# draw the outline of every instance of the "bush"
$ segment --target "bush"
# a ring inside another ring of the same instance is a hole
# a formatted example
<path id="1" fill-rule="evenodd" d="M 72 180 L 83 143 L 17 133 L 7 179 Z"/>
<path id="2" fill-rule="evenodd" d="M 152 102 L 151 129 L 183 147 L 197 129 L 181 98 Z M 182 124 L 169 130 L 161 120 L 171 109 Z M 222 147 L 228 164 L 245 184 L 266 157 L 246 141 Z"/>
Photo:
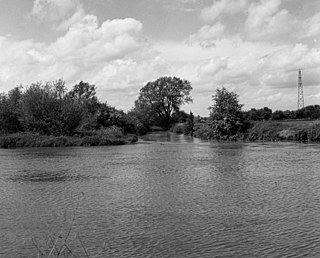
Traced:
<path id="1" fill-rule="evenodd" d="M 209 125 L 208 123 L 204 123 L 197 125 L 194 132 L 194 137 L 203 139 L 207 140 L 214 139 L 215 137 L 214 131 L 212 129 Z"/>
<path id="2" fill-rule="evenodd" d="M 183 124 L 176 124 L 169 130 L 172 132 L 178 134 L 184 134 L 185 132 L 185 125 Z"/>
<path id="3" fill-rule="evenodd" d="M 21 133 L 8 135 L 4 135 L 0 136 L 0 148 L 32 147 L 52 147 L 75 146 L 91 146 L 114 145 L 121 145 L 127 143 L 134 143 L 138 141 L 137 135 L 133 135 L 123 136 L 122 129 L 115 126 L 111 126 L 103 129 L 91 131 L 82 131 L 78 132 L 77 136 L 72 137 L 70 136 L 52 136 L 29 133 Z"/>
<path id="4" fill-rule="evenodd" d="M 249 131 L 249 140 L 253 141 L 257 140 L 268 141 L 274 141 L 281 138 L 278 136 L 278 132 L 281 131 L 281 124 L 279 123 L 267 121 L 262 121 L 264 122 L 259 122 L 255 123 L 251 129 Z"/>

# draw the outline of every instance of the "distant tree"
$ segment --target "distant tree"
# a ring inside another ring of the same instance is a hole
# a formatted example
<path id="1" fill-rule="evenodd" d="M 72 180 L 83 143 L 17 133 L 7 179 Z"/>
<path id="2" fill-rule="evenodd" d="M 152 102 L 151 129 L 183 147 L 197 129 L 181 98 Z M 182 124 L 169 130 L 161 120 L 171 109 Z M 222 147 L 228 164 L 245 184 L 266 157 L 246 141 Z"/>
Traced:
<path id="1" fill-rule="evenodd" d="M 110 106 L 105 103 L 99 103 L 98 111 L 96 117 L 98 125 L 105 127 L 114 126 L 116 126 L 122 128 L 125 126 L 125 113 L 122 111 Z"/>
<path id="2" fill-rule="evenodd" d="M 294 109 L 294 111 L 286 110 L 284 112 L 283 110 L 284 119 L 296 119 L 297 117 L 297 113 Z"/>
<path id="3" fill-rule="evenodd" d="M 284 115 L 283 111 L 279 110 L 277 110 L 273 112 L 272 115 L 272 120 L 281 120 L 285 119 L 285 115 Z"/>
<path id="4" fill-rule="evenodd" d="M 233 92 L 229 92 L 226 88 L 222 87 L 217 89 L 215 95 L 213 95 L 214 106 L 209 107 L 210 113 L 210 118 L 211 122 L 209 123 L 212 130 L 212 135 L 216 138 L 235 135 L 240 131 L 243 125 L 242 104 L 239 104 L 238 95 Z"/>
<path id="5" fill-rule="evenodd" d="M 190 115 L 186 113 L 186 112 L 182 110 L 177 110 L 179 111 L 174 111 L 172 115 L 172 122 L 175 123 L 185 123 L 189 116 Z"/>
<path id="6" fill-rule="evenodd" d="M 135 103 L 135 107 L 136 111 L 141 113 L 144 116 L 148 117 L 150 122 L 157 122 L 168 128 L 170 127 L 170 123 L 172 118 L 172 113 L 179 110 L 180 106 L 186 103 L 192 102 L 192 99 L 190 95 L 190 92 L 192 89 L 190 82 L 176 77 L 162 77 L 152 82 L 148 82 L 140 91 L 140 94 L 137 101 Z"/>
<path id="7" fill-rule="evenodd" d="M 299 119 L 316 119 L 320 118 L 320 106 L 318 105 L 310 105 L 296 111 L 296 118 Z"/>
<path id="8" fill-rule="evenodd" d="M 194 116 L 192 112 L 190 110 L 190 113 L 187 119 L 186 119 L 184 131 L 184 134 L 187 134 L 193 136 L 194 128 Z"/>
<path id="9" fill-rule="evenodd" d="M 257 109 L 253 108 L 245 113 L 245 118 L 250 121 L 254 121 L 267 120 L 271 119 L 272 115 L 272 110 L 267 107 L 263 107 L 265 108 Z"/>
<path id="10" fill-rule="evenodd" d="M 150 118 L 145 116 L 143 116 L 143 113 L 135 107 L 128 112 L 125 117 L 128 128 L 129 130 L 129 127 L 132 129 L 127 131 L 132 132 L 141 135 L 142 135 L 146 134 L 149 130 L 150 122 Z"/>

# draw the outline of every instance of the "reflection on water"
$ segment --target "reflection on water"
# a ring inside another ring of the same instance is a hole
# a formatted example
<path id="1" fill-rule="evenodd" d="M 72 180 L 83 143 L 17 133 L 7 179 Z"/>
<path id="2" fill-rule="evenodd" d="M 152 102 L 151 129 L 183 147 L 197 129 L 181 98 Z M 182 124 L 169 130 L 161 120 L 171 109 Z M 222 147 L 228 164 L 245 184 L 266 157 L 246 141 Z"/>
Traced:
<path id="1" fill-rule="evenodd" d="M 85 148 L 57 148 L 0 150 L 0 257 L 33 257 L 37 254 L 30 238 L 45 239 L 49 232 L 59 232 L 67 228 L 76 210 L 76 216 L 72 233 L 80 232 L 90 256 L 106 257 L 318 257 L 320 253 L 320 194 L 319 190 L 320 176 L 319 146 L 315 145 L 281 144 L 210 143 L 184 136 L 161 132 L 147 135 L 137 145 Z M 69 246 L 81 257 L 84 248 L 76 242 Z M 77 198 L 81 192 L 83 197 Z"/>

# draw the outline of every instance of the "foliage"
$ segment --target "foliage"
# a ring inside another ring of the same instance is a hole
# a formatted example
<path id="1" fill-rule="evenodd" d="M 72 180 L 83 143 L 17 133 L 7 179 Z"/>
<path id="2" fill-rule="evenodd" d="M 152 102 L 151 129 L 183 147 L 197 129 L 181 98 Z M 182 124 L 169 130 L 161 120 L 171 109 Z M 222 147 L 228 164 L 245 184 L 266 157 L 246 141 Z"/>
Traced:
<path id="1" fill-rule="evenodd" d="M 276 111 L 272 113 L 272 119 L 275 120 L 280 120 L 299 119 L 310 119 L 308 120 L 320 119 L 320 105 L 310 105 L 298 110 L 289 111 L 291 110 L 280 111 L 282 110 L 276 110 Z"/>
<path id="2" fill-rule="evenodd" d="M 185 132 L 185 124 L 181 123 L 177 124 L 176 124 L 169 130 L 172 132 L 176 134 L 184 134 Z"/>
<path id="3" fill-rule="evenodd" d="M 183 114 L 182 120 L 180 120 L 180 122 L 173 125 L 170 130 L 171 131 L 177 134 L 191 135 L 192 136 L 193 134 L 194 128 L 194 117 L 192 112 L 190 112 L 190 115 L 182 111 L 181 114 Z"/>
<path id="4" fill-rule="evenodd" d="M 270 120 L 272 116 L 272 110 L 267 107 L 263 107 L 265 108 L 258 109 L 252 108 L 251 110 L 244 112 L 244 116 L 246 120 L 253 121 Z"/>
<path id="5" fill-rule="evenodd" d="M 265 121 L 267 122 L 259 122 L 254 124 L 254 125 L 249 132 L 249 133 L 248 139 L 253 141 L 257 140 L 264 141 L 273 141 L 280 140 L 278 136 L 279 128 L 281 128 L 281 130 L 280 131 L 284 129 L 281 125 L 280 123 L 269 121 Z"/>
<path id="6" fill-rule="evenodd" d="M 239 104 L 238 95 L 233 92 L 229 92 L 226 88 L 222 87 L 217 89 L 215 94 L 213 97 L 214 102 L 215 102 L 213 106 L 209 107 L 210 112 L 210 120 L 209 125 L 212 131 L 211 134 L 212 138 L 218 139 L 231 136 L 237 134 L 242 130 L 243 126 L 243 117 L 241 109 L 243 105 Z"/>
<path id="7" fill-rule="evenodd" d="M 192 112 L 190 112 L 190 114 L 187 118 L 185 123 L 185 127 L 184 134 L 185 134 L 193 136 L 194 128 L 194 116 Z"/>
<path id="8" fill-rule="evenodd" d="M 186 103 L 192 102 L 192 99 L 190 95 L 190 91 L 193 90 L 189 81 L 180 79 L 176 77 L 162 77 L 152 82 L 148 82 L 140 91 L 139 99 L 135 101 L 135 112 L 139 120 L 145 125 L 162 125 L 165 127 L 169 128 L 172 118 L 172 113 L 179 110 L 180 106 Z"/>
<path id="9" fill-rule="evenodd" d="M 86 135 L 80 137 L 62 136 L 44 135 L 28 133 L 20 133 L 5 135 L 0 136 L 0 148 L 6 148 L 29 147 L 55 147 L 78 146 L 93 146 L 114 145 L 118 145 L 128 143 L 133 143 L 137 141 L 137 137 L 133 135 L 129 135 L 125 136 L 122 133 L 120 128 L 111 127 L 103 130 L 99 130 L 93 133 L 92 131 Z"/>
<path id="10" fill-rule="evenodd" d="M 282 122 L 266 121 L 262 121 L 254 124 L 254 125 L 249 131 L 248 139 L 252 141 L 257 141 L 255 140 L 264 141 L 288 141 L 311 142 L 320 142 L 320 121 L 305 123 L 290 123 Z"/>
<path id="11" fill-rule="evenodd" d="M 115 125 L 116 126 L 122 128 L 126 127 L 125 113 L 114 108 L 104 103 L 99 102 L 96 96 L 96 91 L 95 86 L 82 81 L 77 84 L 69 91 L 65 88 L 65 83 L 61 78 L 57 81 L 44 83 L 38 82 L 27 86 L 24 91 L 22 86 L 15 87 L 7 94 L 0 94 L 0 134 L 10 133 L 27 132 L 37 133 L 45 135 L 68 135 L 70 136 L 82 130 L 95 130 Z"/>
<path id="12" fill-rule="evenodd" d="M 190 115 L 185 112 L 186 111 L 180 110 L 176 110 L 178 111 L 174 111 L 172 115 L 171 122 L 174 123 L 185 123 L 187 120 L 189 116 Z"/>
<path id="13" fill-rule="evenodd" d="M 206 140 L 216 139 L 214 138 L 216 137 L 215 132 L 214 132 L 209 124 L 210 123 L 200 123 L 195 125 L 194 133 L 194 137 L 199 138 Z"/>
<path id="14" fill-rule="evenodd" d="M 61 129 L 61 116 L 59 113 L 59 103 L 56 98 L 56 93 L 52 84 L 50 83 L 42 84 L 41 82 L 32 84 L 27 88 L 22 97 L 21 106 L 22 113 L 23 125 L 28 130 L 33 132 L 37 132 L 43 134 L 55 134 L 60 133 Z"/>
<path id="15" fill-rule="evenodd" d="M 20 116 L 21 108 L 21 98 L 22 94 L 20 86 L 13 88 L 8 94 L 9 95 L 4 94 L 0 94 L 0 133 L 9 133 L 19 131 L 22 129 L 21 126 Z"/>
<path id="16" fill-rule="evenodd" d="M 128 133 L 135 133 L 139 135 L 143 135 L 147 133 L 150 129 L 150 124 L 148 123 L 148 119 L 145 119 L 145 116 L 144 118 L 141 112 L 140 112 L 136 109 L 132 109 L 127 113 L 125 117 L 126 125 L 126 129 Z"/>

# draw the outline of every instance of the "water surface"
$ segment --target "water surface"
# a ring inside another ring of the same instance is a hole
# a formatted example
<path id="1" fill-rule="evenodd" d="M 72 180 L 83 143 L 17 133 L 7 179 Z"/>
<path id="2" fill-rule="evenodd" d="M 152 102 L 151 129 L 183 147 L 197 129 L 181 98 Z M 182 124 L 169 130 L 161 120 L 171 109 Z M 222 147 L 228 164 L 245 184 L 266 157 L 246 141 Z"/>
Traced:
<path id="1" fill-rule="evenodd" d="M 36 257 L 37 251 L 34 243 L 43 248 L 52 236 L 56 237 L 67 232 L 72 224 L 69 240 L 80 234 L 83 247 L 77 239 L 69 245 L 77 256 L 84 257 L 83 246 L 92 257 L 302 257 L 320 257 L 320 149 L 319 145 L 307 145 L 291 143 L 211 143 L 168 133 L 157 133 L 146 136 L 136 145 L 95 147 L 39 148 L 0 150 L 0 257 Z"/>

